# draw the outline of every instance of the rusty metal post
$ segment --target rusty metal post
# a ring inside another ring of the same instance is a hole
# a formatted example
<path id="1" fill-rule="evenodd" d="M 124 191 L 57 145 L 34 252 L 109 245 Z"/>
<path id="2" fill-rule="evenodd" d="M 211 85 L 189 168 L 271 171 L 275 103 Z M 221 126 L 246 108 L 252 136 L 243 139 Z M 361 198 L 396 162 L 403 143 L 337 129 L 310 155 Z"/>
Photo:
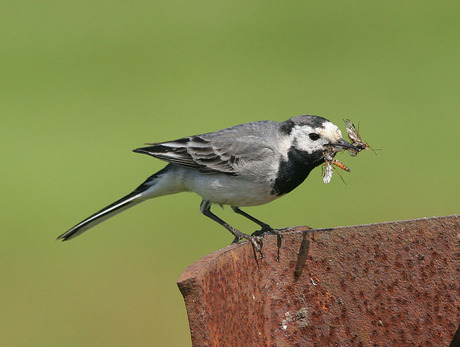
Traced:
<path id="1" fill-rule="evenodd" d="M 193 345 L 200 346 L 450 346 L 460 321 L 460 268 L 459 259 L 460 215 L 444 217 L 355 226 L 305 232 L 301 226 L 286 234 L 277 260 L 277 236 L 265 236 L 263 250 L 265 257 L 256 261 L 250 244 L 233 245 L 208 255 L 186 269 L 179 279 L 178 284 L 186 303 Z"/>

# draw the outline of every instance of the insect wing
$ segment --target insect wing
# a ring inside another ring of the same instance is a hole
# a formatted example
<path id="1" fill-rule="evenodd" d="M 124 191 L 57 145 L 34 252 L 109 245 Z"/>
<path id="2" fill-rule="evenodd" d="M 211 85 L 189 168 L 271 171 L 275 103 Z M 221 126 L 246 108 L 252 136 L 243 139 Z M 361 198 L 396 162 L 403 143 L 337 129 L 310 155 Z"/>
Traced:
<path id="1" fill-rule="evenodd" d="M 352 149 L 348 149 L 348 151 L 349 155 L 355 157 L 353 156 L 357 156 L 359 152 L 356 150 Z"/>
<path id="2" fill-rule="evenodd" d="M 345 123 L 348 136 L 351 142 L 356 143 L 362 143 L 362 140 L 360 136 L 358 131 L 350 119 L 345 119 L 344 121 Z"/>
<path id="3" fill-rule="evenodd" d="M 326 185 L 327 184 L 331 181 L 333 174 L 333 168 L 330 162 L 328 161 L 326 161 L 323 172 L 323 181 Z"/>

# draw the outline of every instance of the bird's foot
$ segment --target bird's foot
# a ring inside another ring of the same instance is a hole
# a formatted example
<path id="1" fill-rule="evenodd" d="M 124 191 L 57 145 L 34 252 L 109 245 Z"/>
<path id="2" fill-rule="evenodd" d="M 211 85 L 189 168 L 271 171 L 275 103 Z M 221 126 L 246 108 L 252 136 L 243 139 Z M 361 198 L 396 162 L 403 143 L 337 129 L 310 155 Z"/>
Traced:
<path id="1" fill-rule="evenodd" d="M 272 232 L 272 231 L 276 229 L 274 229 L 268 225 L 267 224 L 263 224 L 260 230 L 256 230 L 252 235 L 253 236 L 261 236 L 266 233 Z"/>
<path id="2" fill-rule="evenodd" d="M 262 249 L 263 245 L 263 241 L 262 243 L 263 236 L 253 235 L 248 235 L 241 232 L 239 232 L 238 235 L 235 235 L 235 239 L 233 240 L 232 244 L 237 243 L 243 239 L 250 241 L 253 247 L 254 252 L 258 252 L 261 260 L 263 257 Z"/>
<path id="3" fill-rule="evenodd" d="M 290 229 L 274 229 L 267 225 L 266 226 L 261 228 L 263 229 L 255 231 L 252 235 L 253 236 L 261 236 L 265 234 L 273 234 L 277 236 L 278 238 L 278 243 L 280 244 L 282 239 L 284 238 L 283 231 L 288 230 Z"/>
<path id="4" fill-rule="evenodd" d="M 277 236 L 277 259 L 279 262 L 280 254 L 280 250 L 282 245 L 282 241 L 284 238 L 283 231 L 290 230 L 289 228 L 287 229 L 274 229 L 272 228 L 268 225 L 264 225 L 261 230 L 258 230 L 253 233 L 252 236 L 262 236 L 262 237 L 266 234 L 273 234 Z"/>

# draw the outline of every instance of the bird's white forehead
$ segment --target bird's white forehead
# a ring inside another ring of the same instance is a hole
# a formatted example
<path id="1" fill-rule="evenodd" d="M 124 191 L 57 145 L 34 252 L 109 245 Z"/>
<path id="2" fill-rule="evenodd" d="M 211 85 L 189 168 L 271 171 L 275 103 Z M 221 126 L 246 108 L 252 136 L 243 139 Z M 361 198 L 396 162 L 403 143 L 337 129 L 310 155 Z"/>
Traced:
<path id="1" fill-rule="evenodd" d="M 319 134 L 324 138 L 332 142 L 337 142 L 342 138 L 342 134 L 340 130 L 336 125 L 329 121 L 325 121 L 320 127 L 314 128 L 307 126 L 302 126 L 296 125 L 291 133 L 295 138 L 298 133 L 306 133 L 315 132 Z"/>
<path id="2" fill-rule="evenodd" d="M 327 121 L 328 122 L 323 123 L 322 127 L 314 129 L 325 138 L 330 140 L 331 142 L 335 142 L 339 141 L 342 137 L 342 134 L 340 130 L 336 125 L 331 122 Z"/>

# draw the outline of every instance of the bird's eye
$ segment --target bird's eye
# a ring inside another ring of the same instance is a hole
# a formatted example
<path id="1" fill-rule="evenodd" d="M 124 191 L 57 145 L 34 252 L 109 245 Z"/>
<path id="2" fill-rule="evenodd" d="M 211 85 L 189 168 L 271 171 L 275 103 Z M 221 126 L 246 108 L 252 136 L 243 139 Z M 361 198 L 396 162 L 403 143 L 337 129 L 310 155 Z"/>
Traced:
<path id="1" fill-rule="evenodd" d="M 310 133 L 309 136 L 311 140 L 315 141 L 319 139 L 321 137 L 316 133 Z"/>

